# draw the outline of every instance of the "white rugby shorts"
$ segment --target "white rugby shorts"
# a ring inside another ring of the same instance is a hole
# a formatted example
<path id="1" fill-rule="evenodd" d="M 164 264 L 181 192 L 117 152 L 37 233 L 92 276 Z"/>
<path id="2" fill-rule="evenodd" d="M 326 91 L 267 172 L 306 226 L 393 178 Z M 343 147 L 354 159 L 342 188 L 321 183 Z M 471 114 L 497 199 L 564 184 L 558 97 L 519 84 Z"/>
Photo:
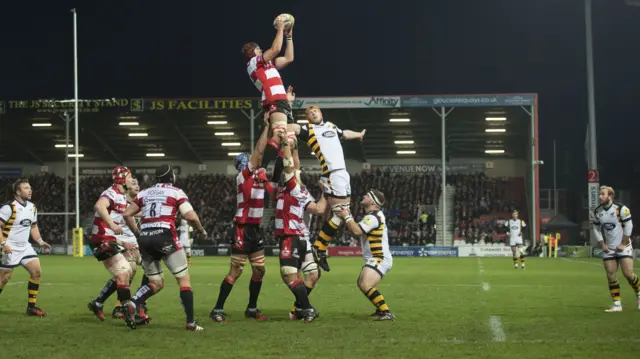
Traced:
<path id="1" fill-rule="evenodd" d="M 183 248 L 190 248 L 192 243 L 192 239 L 188 237 L 190 236 L 189 235 L 187 231 L 180 231 L 179 239 L 180 243 Z"/>
<path id="2" fill-rule="evenodd" d="M 509 239 L 510 246 L 519 246 L 523 245 L 523 239 L 521 236 L 517 236 Z"/>
<path id="3" fill-rule="evenodd" d="M 10 271 L 14 268 L 18 266 L 24 266 L 30 262 L 34 260 L 38 260 L 37 254 L 31 244 L 27 244 L 26 246 L 13 248 L 11 253 L 2 252 L 2 260 L 0 263 L 0 270 L 8 270 Z"/>
<path id="4" fill-rule="evenodd" d="M 385 259 L 381 261 L 379 261 L 375 258 L 365 258 L 365 264 L 362 268 L 366 267 L 371 268 L 375 270 L 383 277 L 391 270 L 392 266 L 392 262 L 389 260 Z"/>
<path id="5" fill-rule="evenodd" d="M 633 258 L 633 247 L 630 242 L 630 244 L 622 251 L 618 251 L 613 248 L 609 247 L 609 252 L 603 254 L 603 260 L 611 260 L 625 258 Z"/>
<path id="6" fill-rule="evenodd" d="M 329 177 L 323 177 L 321 178 L 324 184 L 324 193 L 329 196 L 340 198 L 347 198 L 351 196 L 350 177 L 349 173 L 345 169 L 341 169 L 329 173 Z"/>

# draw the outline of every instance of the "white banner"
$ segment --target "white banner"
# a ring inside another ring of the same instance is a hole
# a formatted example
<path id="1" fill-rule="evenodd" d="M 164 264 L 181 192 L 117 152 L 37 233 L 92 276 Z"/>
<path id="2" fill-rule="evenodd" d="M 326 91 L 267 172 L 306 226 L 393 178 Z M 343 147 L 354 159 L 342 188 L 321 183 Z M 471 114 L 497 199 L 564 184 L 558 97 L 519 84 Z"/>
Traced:
<path id="1" fill-rule="evenodd" d="M 458 247 L 458 257 L 505 257 L 512 256 L 512 252 L 510 247 L 506 246 L 475 245 L 470 246 L 462 246 Z"/>
<path id="2" fill-rule="evenodd" d="M 400 107 L 400 96 L 373 96 L 371 97 L 324 97 L 310 98 L 300 97 L 293 101 L 292 106 L 293 109 L 303 109 L 313 105 L 321 108 L 322 109 L 326 108 L 330 109 L 341 108 L 395 108 Z"/>

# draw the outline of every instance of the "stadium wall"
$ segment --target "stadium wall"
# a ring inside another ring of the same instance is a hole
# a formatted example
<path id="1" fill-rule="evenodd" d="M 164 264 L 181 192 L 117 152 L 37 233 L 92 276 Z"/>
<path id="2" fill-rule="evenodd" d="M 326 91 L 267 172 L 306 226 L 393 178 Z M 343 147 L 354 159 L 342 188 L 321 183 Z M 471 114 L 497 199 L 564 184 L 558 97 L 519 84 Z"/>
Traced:
<path id="1" fill-rule="evenodd" d="M 449 164 L 455 166 L 474 165 L 475 168 L 482 168 L 487 175 L 494 177 L 522 177 L 526 172 L 526 161 L 522 160 L 508 159 L 466 158 L 452 158 Z M 420 173 L 441 173 L 440 164 L 440 159 L 417 159 L 369 159 L 368 165 L 372 168 L 379 166 L 398 166 L 394 169 L 394 173 L 405 173 L 409 174 Z M 180 167 L 181 175 L 204 173 L 210 173 L 233 174 L 232 161 L 206 161 L 206 171 L 199 171 L 199 164 L 180 161 L 133 161 L 125 164 L 133 168 L 147 168 L 154 167 L 162 163 L 168 162 Z M 65 169 L 65 162 L 49 162 L 42 166 L 35 164 L 13 163 L 0 163 L 0 168 L 20 168 L 23 175 L 30 175 L 45 172 L 53 173 L 60 176 L 64 175 Z M 81 168 L 106 168 L 116 166 L 114 162 L 101 162 L 81 161 Z M 347 167 L 351 173 L 358 173 L 368 166 L 360 161 L 352 160 L 347 160 Z M 302 159 L 302 165 L 317 168 L 319 163 L 314 159 Z M 73 161 L 70 161 L 69 170 L 73 172 Z"/>

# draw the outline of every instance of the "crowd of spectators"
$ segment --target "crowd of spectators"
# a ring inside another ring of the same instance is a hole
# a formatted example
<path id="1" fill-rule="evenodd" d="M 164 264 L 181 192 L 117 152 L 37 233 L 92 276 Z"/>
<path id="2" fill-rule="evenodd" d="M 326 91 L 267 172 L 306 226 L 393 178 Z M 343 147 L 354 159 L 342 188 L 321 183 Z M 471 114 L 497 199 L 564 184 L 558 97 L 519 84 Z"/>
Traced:
<path id="1" fill-rule="evenodd" d="M 360 202 L 363 195 L 372 188 L 380 189 L 386 196 L 386 204 L 383 211 L 386 216 L 390 245 L 425 245 L 435 243 L 435 213 L 428 213 L 424 208 L 437 206 L 441 191 L 441 178 L 439 174 L 396 175 L 379 171 L 364 171 L 351 177 L 352 198 L 351 209 L 359 217 L 362 213 Z M 481 174 L 452 174 L 447 177 L 447 183 L 455 186 L 455 224 L 458 235 L 472 242 L 490 237 L 497 227 L 496 220 L 478 221 L 481 215 L 499 211 L 510 211 L 517 207 L 516 202 L 504 200 L 507 178 L 488 178 Z M 209 235 L 206 240 L 200 239 L 199 244 L 230 245 L 234 237 L 233 217 L 235 213 L 236 197 L 235 177 L 218 174 L 194 174 L 179 177 L 177 185 L 185 190 Z M 64 215 L 46 215 L 51 212 L 64 213 L 64 179 L 50 173 L 28 177 L 33 188 L 33 200 L 39 210 L 39 222 L 44 238 L 53 243 L 63 243 L 64 231 Z M 101 192 L 112 184 L 109 176 L 89 176 L 81 178 L 80 189 L 80 203 L 82 223 L 85 227 L 85 233 L 90 233 L 94 205 Z M 321 194 L 318 175 L 303 175 L 303 180 L 314 197 L 318 199 Z M 358 241 L 342 229 L 332 241 L 332 245 L 351 246 L 359 245 Z M 273 217 L 264 219 L 262 228 L 267 246 L 276 244 L 273 234 Z M 75 181 L 69 178 L 70 212 L 75 208 Z M 312 238 L 321 228 L 324 219 L 320 215 L 311 221 Z M 138 177 L 142 189 L 153 185 L 153 181 L 146 174 Z M 0 184 L 7 188 L 15 178 L 0 178 Z M 266 213 L 274 214 L 274 203 L 268 203 Z M 70 227 L 74 227 L 75 221 L 71 215 Z"/>

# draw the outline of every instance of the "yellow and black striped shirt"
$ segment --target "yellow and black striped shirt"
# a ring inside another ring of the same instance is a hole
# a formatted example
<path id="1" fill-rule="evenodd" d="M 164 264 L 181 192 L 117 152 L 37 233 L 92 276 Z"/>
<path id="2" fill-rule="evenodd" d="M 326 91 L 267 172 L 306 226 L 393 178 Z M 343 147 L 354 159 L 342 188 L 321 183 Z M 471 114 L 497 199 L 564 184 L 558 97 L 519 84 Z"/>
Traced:
<path id="1" fill-rule="evenodd" d="M 2 236 L 7 239 L 7 243 L 12 247 L 22 247 L 27 245 L 29 240 L 31 226 L 37 223 L 37 210 L 34 204 L 28 201 L 24 203 L 15 200 L 0 206 L 0 220 L 4 225 L 2 232 Z"/>
<path id="2" fill-rule="evenodd" d="M 322 169 L 322 175 L 326 177 L 329 173 L 337 170 L 346 169 L 344 154 L 341 142 L 343 135 L 343 131 L 334 124 L 330 122 L 323 122 L 319 124 L 310 124 L 301 126 L 299 138 L 305 141 L 320 162 Z"/>
<path id="3" fill-rule="evenodd" d="M 364 259 L 375 258 L 379 261 L 391 261 L 391 254 L 389 246 L 388 233 L 386 225 L 386 219 L 382 211 L 378 210 L 366 214 L 358 224 L 364 234 L 361 240 L 363 255 Z"/>

